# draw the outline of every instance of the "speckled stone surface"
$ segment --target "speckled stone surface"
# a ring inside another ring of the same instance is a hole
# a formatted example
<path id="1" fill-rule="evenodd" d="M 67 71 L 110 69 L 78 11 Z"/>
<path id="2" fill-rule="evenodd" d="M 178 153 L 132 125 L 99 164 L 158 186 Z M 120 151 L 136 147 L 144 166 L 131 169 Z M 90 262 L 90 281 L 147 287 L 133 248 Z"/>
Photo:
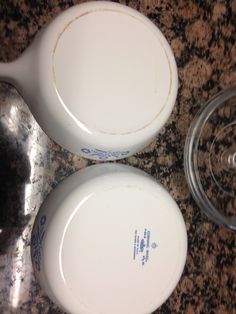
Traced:
<path id="1" fill-rule="evenodd" d="M 176 289 L 166 303 L 154 313 L 161 314 L 177 313 L 196 314 L 236 314 L 236 235 L 211 223 L 199 210 L 189 193 L 183 172 L 183 150 L 186 134 L 193 117 L 202 104 L 218 91 L 236 83 L 236 1 L 170 1 L 149 0 L 129 1 L 121 2 L 137 9 L 149 17 L 164 33 L 171 45 L 176 57 L 179 73 L 179 92 L 174 110 L 168 122 L 154 142 L 142 152 L 120 162 L 132 165 L 144 170 L 163 184 L 179 204 L 186 223 L 189 247 L 187 261 L 184 273 Z M 32 270 L 30 255 L 30 233 L 35 216 L 46 195 L 62 180 L 75 171 L 94 163 L 67 152 L 51 141 L 43 132 L 33 118 L 27 106 L 14 88 L 6 84 L 0 84 L 0 313 L 51 313 L 63 313 L 47 297 L 36 282 Z M 16 0 L 0 2 L 0 61 L 10 61 L 17 57 L 28 46 L 39 29 L 62 10 L 81 1 L 36 1 Z"/>

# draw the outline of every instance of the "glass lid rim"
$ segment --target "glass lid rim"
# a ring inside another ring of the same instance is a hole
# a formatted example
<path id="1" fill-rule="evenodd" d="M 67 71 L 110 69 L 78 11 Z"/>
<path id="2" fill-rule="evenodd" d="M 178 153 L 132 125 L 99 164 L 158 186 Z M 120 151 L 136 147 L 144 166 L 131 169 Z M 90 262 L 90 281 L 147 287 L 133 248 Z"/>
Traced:
<path id="1" fill-rule="evenodd" d="M 192 195 L 202 212 L 206 214 L 208 218 L 212 220 L 219 225 L 226 227 L 232 231 L 236 232 L 236 216 L 229 217 L 219 212 L 209 199 L 203 189 L 199 175 L 198 167 L 197 163 L 198 147 L 200 137 L 203 129 L 206 123 L 213 112 L 224 103 L 231 98 L 236 97 L 236 85 L 229 88 L 218 93 L 205 103 L 201 109 L 197 113 L 192 122 L 188 131 L 185 143 L 184 152 L 184 169 L 187 182 Z"/>

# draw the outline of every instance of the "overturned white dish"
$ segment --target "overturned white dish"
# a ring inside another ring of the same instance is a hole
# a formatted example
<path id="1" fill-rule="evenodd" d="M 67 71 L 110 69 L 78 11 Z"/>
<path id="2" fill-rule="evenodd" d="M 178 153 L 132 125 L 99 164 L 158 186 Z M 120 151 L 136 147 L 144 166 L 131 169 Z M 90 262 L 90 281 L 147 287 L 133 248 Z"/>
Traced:
<path id="1" fill-rule="evenodd" d="M 185 264 L 187 248 L 187 239 L 185 225 L 180 211 L 176 203 L 164 188 L 143 172 L 132 167 L 115 164 L 104 164 L 89 167 L 74 174 L 58 185 L 47 198 L 40 209 L 33 228 L 31 250 L 33 263 L 36 275 L 41 285 L 52 300 L 60 306 L 64 311 L 74 314 L 96 313 L 111 314 L 140 314 L 151 313 L 163 303 L 172 293 L 180 278 Z"/>
<path id="2" fill-rule="evenodd" d="M 5 80 L 15 85 L 26 101 L 39 124 L 50 137 L 68 150 L 88 158 L 106 160 L 119 159 L 133 154 L 149 144 L 167 120 L 170 115 L 176 99 L 178 81 L 176 63 L 171 49 L 164 36 L 153 23 L 140 13 L 126 6 L 110 2 L 97 1 L 77 5 L 63 12 L 39 32 L 31 45 L 16 61 L 9 63 L 0 63 L 0 80 Z"/>

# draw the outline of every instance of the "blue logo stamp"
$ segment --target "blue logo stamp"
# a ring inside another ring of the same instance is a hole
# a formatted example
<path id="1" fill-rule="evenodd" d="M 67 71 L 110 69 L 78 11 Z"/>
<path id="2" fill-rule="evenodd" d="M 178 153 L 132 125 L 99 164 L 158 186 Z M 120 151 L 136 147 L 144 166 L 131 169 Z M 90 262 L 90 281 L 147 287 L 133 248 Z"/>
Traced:
<path id="1" fill-rule="evenodd" d="M 151 231 L 146 228 L 144 228 L 143 232 L 139 232 L 138 230 L 135 230 L 134 234 L 133 253 L 133 260 L 135 260 L 139 262 L 142 266 L 145 266 L 148 262 L 150 258 L 150 255 L 151 249 L 155 249 L 159 246 L 156 242 L 152 242 L 150 241 L 151 237 Z"/>
<path id="2" fill-rule="evenodd" d="M 140 243 L 140 252 L 143 252 L 146 245 L 145 246 L 145 241 L 143 238 Z"/>
<path id="3" fill-rule="evenodd" d="M 152 248 L 155 249 L 159 246 L 158 245 L 156 242 L 153 242 L 151 245 Z"/>

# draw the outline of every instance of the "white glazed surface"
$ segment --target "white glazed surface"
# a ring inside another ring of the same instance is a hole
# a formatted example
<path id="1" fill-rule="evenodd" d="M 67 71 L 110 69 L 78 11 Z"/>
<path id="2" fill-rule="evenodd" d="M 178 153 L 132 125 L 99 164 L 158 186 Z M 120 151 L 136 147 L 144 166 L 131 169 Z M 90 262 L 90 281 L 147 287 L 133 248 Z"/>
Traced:
<path id="1" fill-rule="evenodd" d="M 117 313 L 138 314 L 151 313 L 167 299 L 174 289 L 182 273 L 186 258 L 187 244 L 186 231 L 183 219 L 178 206 L 166 191 L 152 179 L 144 173 L 134 168 L 121 165 L 108 164 L 89 167 L 71 176 L 60 184 L 50 195 L 41 207 L 34 226 L 32 239 L 32 258 L 36 274 L 41 284 L 53 301 L 66 311 L 73 314 L 84 313 Z M 33 245 L 39 229 L 43 235 L 40 248 Z M 141 243 L 137 254 L 135 242 L 135 234 L 140 237 L 139 243 L 144 242 L 143 253 L 140 253 Z M 144 236 L 145 228 L 149 234 L 149 246 Z M 148 254 L 148 259 L 144 261 L 142 257 Z"/>
<path id="2" fill-rule="evenodd" d="M 150 143 L 169 117 L 175 102 L 178 82 L 176 65 L 172 51 L 165 38 L 152 22 L 135 10 L 116 3 L 98 1 L 87 3 L 72 7 L 61 14 L 42 30 L 35 39 L 33 43 L 18 60 L 8 65 L 3 76 L 17 87 L 29 105 L 36 119 L 48 135 L 62 146 L 73 152 L 92 159 L 111 160 L 126 157 L 140 150 Z"/>
<path id="3" fill-rule="evenodd" d="M 78 17 L 68 25 L 58 39 L 54 53 L 53 66 L 57 91 L 61 99 L 74 119 L 80 121 L 91 131 L 117 135 L 137 132 L 146 127 L 158 116 L 167 102 L 171 86 L 171 71 L 168 58 L 161 42 L 157 39 L 155 31 L 136 17 L 132 17 L 127 13 L 114 10 L 98 10 Z M 74 49 L 65 49 L 73 44 Z"/>

